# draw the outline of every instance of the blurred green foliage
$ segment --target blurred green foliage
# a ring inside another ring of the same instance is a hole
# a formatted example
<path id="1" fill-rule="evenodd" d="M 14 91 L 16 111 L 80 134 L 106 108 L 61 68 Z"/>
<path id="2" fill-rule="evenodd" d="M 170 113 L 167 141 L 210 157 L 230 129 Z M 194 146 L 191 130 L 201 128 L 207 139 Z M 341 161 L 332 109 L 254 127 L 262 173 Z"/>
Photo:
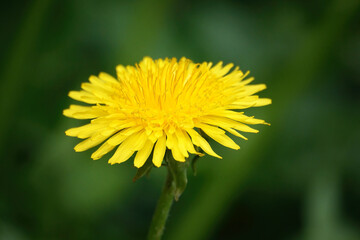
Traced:
<path id="1" fill-rule="evenodd" d="M 1 191 L 0 196 L 0 239 L 144 239 L 165 177 L 165 169 L 155 169 L 150 176 L 133 183 L 132 178 L 136 172 L 131 160 L 122 165 L 109 166 L 104 158 L 96 162 L 90 159 L 90 151 L 76 154 L 72 149 L 78 140 L 66 137 L 64 131 L 68 128 L 83 124 L 62 116 L 62 110 L 73 102 L 66 96 L 69 90 L 78 89 L 88 76 L 103 71 L 114 74 L 116 64 L 134 64 L 144 56 L 159 57 L 187 57 L 195 61 L 232 62 L 251 73 L 257 83 L 266 83 L 269 89 L 259 94 L 273 99 L 273 106 L 246 111 L 270 122 L 272 127 L 262 126 L 258 135 L 247 134 L 249 141 L 236 140 L 241 146 L 239 152 L 216 146 L 215 150 L 225 158 L 221 160 L 208 157 L 199 159 L 197 177 L 190 176 L 188 187 L 174 207 L 163 239 L 302 239 L 307 240 L 360 239 L 360 169 L 359 144 L 360 130 L 359 95 L 360 57 L 359 0 L 274 1 L 176 1 L 156 0 L 120 1 L 110 0 L 102 1 L 76 0 L 68 1 L 34 0 L 4 2 L 1 9 L 0 108 Z"/>

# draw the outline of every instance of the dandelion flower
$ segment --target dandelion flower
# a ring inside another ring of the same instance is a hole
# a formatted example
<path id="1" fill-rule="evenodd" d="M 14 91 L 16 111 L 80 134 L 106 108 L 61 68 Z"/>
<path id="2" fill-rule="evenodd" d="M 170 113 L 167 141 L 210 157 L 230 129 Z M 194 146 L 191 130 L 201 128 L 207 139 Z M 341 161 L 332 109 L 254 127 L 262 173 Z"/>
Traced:
<path id="1" fill-rule="evenodd" d="M 146 56 L 140 63 L 133 66 L 124 66 L 120 65 L 116 67 L 117 79 L 106 73 L 101 73 L 97 76 L 90 76 L 89 82 L 81 84 L 82 91 L 70 91 L 69 96 L 78 101 L 90 104 L 86 106 L 78 105 L 72 105 L 62 113 L 66 116 L 77 119 L 91 119 L 90 123 L 76 128 L 72 128 L 66 131 L 66 135 L 85 139 L 74 147 L 75 151 L 80 152 L 102 144 L 92 155 L 92 159 L 97 160 L 117 147 L 115 152 L 109 160 L 110 164 L 121 163 L 127 160 L 136 152 L 134 164 L 137 168 L 142 167 L 153 151 L 152 161 L 155 166 L 160 167 L 162 163 L 166 149 L 170 150 L 175 160 L 184 163 L 190 154 L 200 154 L 199 149 L 212 156 L 220 158 L 213 150 L 203 133 L 217 142 L 229 148 L 236 149 L 241 148 L 225 133 L 228 132 L 240 138 L 247 139 L 238 132 L 258 132 L 247 124 L 266 124 L 265 121 L 244 115 L 240 110 L 252 107 L 258 107 L 270 104 L 272 100 L 265 98 L 260 98 L 254 94 L 266 88 L 264 84 L 248 85 L 255 78 L 246 78 L 249 72 L 244 73 L 237 67 L 232 70 L 233 64 L 224 65 L 220 62 L 213 66 L 212 62 L 194 63 L 188 59 L 182 57 L 179 61 L 175 58 L 154 60 Z"/>

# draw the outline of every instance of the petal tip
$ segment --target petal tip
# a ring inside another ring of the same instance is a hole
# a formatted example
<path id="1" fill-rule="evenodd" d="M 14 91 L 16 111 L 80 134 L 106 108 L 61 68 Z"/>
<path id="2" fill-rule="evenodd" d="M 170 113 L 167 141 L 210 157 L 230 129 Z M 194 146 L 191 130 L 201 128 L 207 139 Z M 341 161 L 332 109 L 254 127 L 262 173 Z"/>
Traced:
<path id="1" fill-rule="evenodd" d="M 70 109 L 67 109 L 63 110 L 62 114 L 65 116 L 69 117 L 70 114 L 69 113 Z"/>
<path id="2" fill-rule="evenodd" d="M 75 152 L 81 152 L 81 148 L 80 150 L 78 146 L 75 146 L 74 148 Z"/>
<path id="3" fill-rule="evenodd" d="M 153 161 L 154 166 L 158 167 L 157 168 L 161 167 L 162 163 L 163 162 L 157 163 Z"/>
<path id="4" fill-rule="evenodd" d="M 144 164 L 143 163 L 141 164 L 134 162 L 134 166 L 137 168 L 141 168 Z"/>

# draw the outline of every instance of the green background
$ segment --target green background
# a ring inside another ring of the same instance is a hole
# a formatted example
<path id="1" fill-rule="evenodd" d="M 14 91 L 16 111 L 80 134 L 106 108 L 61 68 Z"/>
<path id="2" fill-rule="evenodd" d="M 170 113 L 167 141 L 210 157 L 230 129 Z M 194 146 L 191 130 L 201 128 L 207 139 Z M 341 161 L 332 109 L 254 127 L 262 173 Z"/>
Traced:
<path id="1" fill-rule="evenodd" d="M 0 239 L 144 239 L 165 177 L 165 169 L 154 169 L 149 176 L 132 183 L 136 170 L 131 160 L 124 164 L 111 166 L 107 164 L 107 157 L 95 162 L 90 159 L 91 150 L 76 154 L 73 148 L 79 140 L 65 136 L 64 130 L 87 122 L 65 118 L 61 111 L 76 102 L 67 97 L 69 90 L 79 90 L 81 82 L 85 82 L 90 75 L 104 71 L 114 75 L 116 64 L 133 64 L 146 56 L 157 58 L 186 56 L 194 61 L 233 62 L 244 70 L 250 70 L 257 83 L 265 83 L 269 87 L 259 96 L 273 98 L 273 105 L 245 111 L 271 123 L 271 127 L 259 126 L 260 134 L 246 134 L 250 141 L 235 140 L 242 147 L 238 152 L 213 143 L 216 152 L 223 156 L 222 160 L 206 156 L 199 160 L 197 177 L 190 175 L 188 187 L 180 199 L 173 207 L 163 239 L 266 239 L 353 240 L 360 239 L 360 159 L 359 155 L 360 119 L 359 77 L 360 73 L 360 2 L 356 0 L 287 1 L 283 0 L 224 1 L 147 1 L 33 0 L 28 1 L 6 1 L 1 4 L 0 71 Z"/>

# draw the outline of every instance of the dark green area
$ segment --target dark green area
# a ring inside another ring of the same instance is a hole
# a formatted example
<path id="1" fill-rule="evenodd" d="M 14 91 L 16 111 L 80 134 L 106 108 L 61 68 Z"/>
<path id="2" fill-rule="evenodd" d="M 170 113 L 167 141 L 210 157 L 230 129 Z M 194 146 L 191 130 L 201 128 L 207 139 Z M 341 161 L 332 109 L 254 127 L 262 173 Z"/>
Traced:
<path id="1" fill-rule="evenodd" d="M 272 126 L 259 126 L 259 134 L 246 134 L 250 141 L 234 140 L 242 147 L 238 152 L 213 143 L 215 151 L 223 156 L 222 160 L 206 156 L 197 160 L 197 177 L 190 175 L 186 190 L 174 205 L 165 232 L 164 239 L 178 240 L 233 239 L 360 240 L 360 111 L 360 27 L 360 2 L 356 0 L 287 1 L 283 0 L 229 1 L 167 1 L 163 0 L 149 1 L 32 0 L 28 1 L 7 1 L 2 3 L 0 18 L 0 187 L 0 239 L 144 239 L 166 175 L 165 168 L 153 169 L 148 177 L 132 182 L 136 171 L 131 161 L 113 166 L 107 164 L 108 156 L 95 162 L 90 159 L 91 150 L 84 153 L 74 153 L 73 148 L 79 140 L 65 136 L 64 132 L 67 128 L 83 125 L 86 121 L 66 119 L 61 111 L 74 101 L 67 97 L 68 91 L 79 89 L 89 76 L 103 71 L 114 75 L 116 64 L 133 64 L 146 56 L 156 58 L 185 56 L 197 62 L 205 61 L 234 63 L 255 77 L 255 83 L 266 83 L 269 88 L 259 94 L 273 99 L 273 105 L 246 111 L 249 115 L 268 120 Z"/>

